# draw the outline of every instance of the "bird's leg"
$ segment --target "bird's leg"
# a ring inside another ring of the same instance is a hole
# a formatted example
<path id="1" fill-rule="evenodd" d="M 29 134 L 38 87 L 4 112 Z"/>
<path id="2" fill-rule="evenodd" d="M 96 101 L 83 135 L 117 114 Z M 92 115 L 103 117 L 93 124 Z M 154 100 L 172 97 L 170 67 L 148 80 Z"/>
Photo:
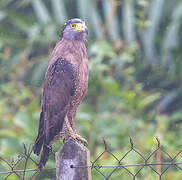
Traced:
<path id="1" fill-rule="evenodd" d="M 65 119 L 65 123 L 67 128 L 69 132 L 69 136 L 70 136 L 74 139 L 76 139 L 82 141 L 84 143 L 88 144 L 87 140 L 82 137 L 81 136 L 77 134 L 77 132 L 73 130 L 67 117 L 66 115 Z"/>

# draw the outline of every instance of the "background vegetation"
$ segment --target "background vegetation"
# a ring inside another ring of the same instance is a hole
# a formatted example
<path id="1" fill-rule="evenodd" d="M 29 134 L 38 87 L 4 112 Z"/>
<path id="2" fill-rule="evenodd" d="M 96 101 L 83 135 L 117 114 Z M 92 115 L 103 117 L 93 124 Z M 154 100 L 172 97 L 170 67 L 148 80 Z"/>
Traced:
<path id="1" fill-rule="evenodd" d="M 0 0 L 0 7 L 0 156 L 10 160 L 23 152 L 22 143 L 29 145 L 33 143 L 36 137 L 40 109 L 41 87 L 48 61 L 53 48 L 59 37 L 61 27 L 67 19 L 75 17 L 83 18 L 88 26 L 89 32 L 87 46 L 89 58 L 89 67 L 90 73 L 88 93 L 77 114 L 76 126 L 81 135 L 88 140 L 91 153 L 93 160 L 103 149 L 102 138 L 105 138 L 117 156 L 129 148 L 129 135 L 133 137 L 136 147 L 146 155 L 154 148 L 155 141 L 154 136 L 159 136 L 166 151 L 174 155 L 182 146 L 182 61 L 182 0 L 176 0 L 71 0 Z M 165 175 L 166 180 L 172 179 L 177 180 L 182 178 L 180 171 L 171 168 Z M 144 180 L 157 179 L 156 175 L 145 168 L 137 178 Z M 119 180 L 121 175 L 126 180 L 131 178 L 121 170 L 112 176 L 113 180 Z M 127 163 L 138 163 L 142 161 L 133 153 L 127 159 Z M 35 179 L 50 179 L 55 177 L 54 173 L 44 173 Z M 106 155 L 102 160 L 102 164 L 112 164 L 113 159 Z M 55 167 L 53 154 L 45 167 Z M 54 143 L 53 152 L 57 152 L 61 142 Z M 97 172 L 93 172 L 93 180 L 101 179 Z M 6 171 L 7 167 L 1 161 L 0 171 Z M 36 168 L 34 164 L 29 163 L 27 168 Z M 15 180 L 16 176 L 11 175 L 9 179 Z M 104 174 L 110 171 L 105 169 Z M 161 158 L 166 161 L 166 156 Z"/>

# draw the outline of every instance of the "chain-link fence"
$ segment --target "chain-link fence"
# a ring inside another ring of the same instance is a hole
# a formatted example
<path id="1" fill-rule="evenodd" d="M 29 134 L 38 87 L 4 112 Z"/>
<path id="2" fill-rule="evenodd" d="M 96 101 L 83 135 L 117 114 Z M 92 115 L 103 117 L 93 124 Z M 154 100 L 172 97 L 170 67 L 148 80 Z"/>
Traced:
<path id="1" fill-rule="evenodd" d="M 173 156 L 172 156 L 162 148 L 160 142 L 158 138 L 156 138 L 157 146 L 150 152 L 148 156 L 147 156 L 135 148 L 132 138 L 130 138 L 130 147 L 127 151 L 116 156 L 110 149 L 107 144 L 105 140 L 103 140 L 104 144 L 104 149 L 102 153 L 93 161 L 91 161 L 90 166 L 81 166 L 77 165 L 77 166 L 73 165 L 69 168 L 91 168 L 92 172 L 95 171 L 97 172 L 100 178 L 98 179 L 104 179 L 108 180 L 113 179 L 116 173 L 118 178 L 122 178 L 123 176 L 122 174 L 118 175 L 118 171 L 124 170 L 124 173 L 128 175 L 128 179 L 136 180 L 137 178 L 142 179 L 141 173 L 143 169 L 147 167 L 156 175 L 157 179 L 162 180 L 170 168 L 176 168 L 178 172 L 182 171 L 182 161 L 178 161 L 182 155 L 182 150 L 181 150 Z M 24 144 L 24 155 L 19 155 L 17 160 L 9 162 L 0 156 L 0 161 L 4 162 L 9 168 L 9 171 L 0 171 L 0 176 L 4 179 L 8 179 L 11 175 L 15 175 L 18 179 L 22 180 L 26 180 L 26 173 L 32 172 L 31 176 L 27 179 L 36 179 L 37 174 L 40 173 L 39 169 L 26 169 L 28 160 L 37 165 L 37 163 L 31 156 L 32 152 L 32 148 L 27 148 Z M 126 159 L 131 153 L 135 153 L 141 163 L 127 163 Z M 106 155 L 111 157 L 113 164 L 106 164 L 108 165 L 102 163 L 102 158 Z M 18 166 L 23 160 L 24 168 L 19 170 Z M 46 170 L 55 171 L 55 168 L 43 168 Z M 105 173 L 104 169 L 110 169 L 109 173 Z M 135 171 L 131 170 L 131 166 L 135 168 Z M 147 177 L 143 177 L 143 179 L 145 178 Z M 148 171 L 149 174 L 149 170 Z"/>
<path id="2" fill-rule="evenodd" d="M 7 168 L 8 165 L 9 170 L 7 171 L 1 171 L 0 169 L 0 179 L 6 180 L 11 179 L 12 179 L 11 175 L 15 175 L 16 178 L 20 180 L 25 180 L 30 179 L 28 180 L 34 179 L 35 176 L 39 173 L 41 173 L 39 169 L 27 169 L 27 165 L 28 163 L 32 163 L 36 165 L 36 167 L 38 163 L 32 158 L 33 148 L 31 145 L 28 149 L 25 145 L 23 145 L 24 153 L 20 155 L 19 154 L 15 161 L 13 158 L 11 161 L 9 161 L 4 158 L 0 157 L 0 162 L 4 164 Z M 43 170 L 55 170 L 55 168 L 46 168 Z M 32 172 L 32 174 L 27 178 L 26 174 Z M 23 169 L 19 169 L 19 167 L 20 163 L 22 167 L 23 165 Z"/>
<path id="3" fill-rule="evenodd" d="M 142 179 L 141 171 L 146 167 L 148 167 L 156 174 L 158 178 L 156 179 L 162 180 L 163 177 L 170 167 L 176 167 L 178 171 L 182 171 L 182 167 L 179 166 L 182 165 L 182 162 L 177 161 L 181 154 L 182 157 L 182 150 L 181 150 L 172 157 L 171 155 L 162 148 L 160 142 L 158 138 L 156 138 L 157 143 L 157 147 L 151 152 L 150 152 L 148 156 L 137 150 L 134 146 L 134 144 L 132 138 L 130 138 L 130 148 L 127 152 L 123 153 L 121 152 L 119 156 L 120 156 L 120 158 L 116 157 L 112 151 L 110 151 L 107 144 L 105 140 L 104 141 L 105 150 L 93 161 L 91 162 L 91 166 L 74 166 L 71 168 L 86 168 L 88 167 L 93 169 L 97 171 L 103 178 L 107 180 L 111 179 L 115 172 L 116 173 L 118 174 L 118 170 L 123 170 L 129 175 L 130 179 L 136 180 L 136 179 L 139 175 L 139 179 Z M 135 153 L 138 158 L 140 159 L 141 163 L 132 164 L 128 164 L 124 161 L 130 153 Z M 99 161 L 105 154 L 112 157 L 113 161 L 115 161 L 115 165 L 104 165 L 98 164 L 98 161 L 102 163 L 103 162 Z M 112 169 L 110 172 L 105 174 L 102 170 L 104 168 L 108 168 Z M 131 167 L 135 167 L 135 172 L 134 172 L 129 168 Z M 154 162 L 150 162 L 150 161 L 155 159 L 156 161 Z M 167 159 L 169 161 L 162 161 L 163 159 Z M 143 177 L 143 179 L 146 178 L 147 177 Z M 122 178 L 122 175 L 119 176 Z"/>

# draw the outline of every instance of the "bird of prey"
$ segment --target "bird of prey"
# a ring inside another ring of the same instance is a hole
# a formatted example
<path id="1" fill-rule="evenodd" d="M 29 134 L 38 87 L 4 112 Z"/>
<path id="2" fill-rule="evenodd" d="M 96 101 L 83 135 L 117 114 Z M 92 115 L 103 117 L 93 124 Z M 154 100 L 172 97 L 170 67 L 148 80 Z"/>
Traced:
<path id="1" fill-rule="evenodd" d="M 88 61 L 86 49 L 85 44 L 86 36 L 88 33 L 88 29 L 83 20 L 76 18 L 67 21 L 64 25 L 61 32 L 59 41 L 57 43 L 52 53 L 46 73 L 43 86 L 43 90 L 41 104 L 41 109 L 38 132 L 37 138 L 34 145 L 34 152 L 37 156 L 41 153 L 41 158 L 38 166 L 40 170 L 44 167 L 48 159 L 48 157 L 51 151 L 51 147 L 54 139 L 65 133 L 67 131 L 72 138 L 80 140 L 83 142 L 87 142 L 85 139 L 78 135 L 74 127 L 74 121 L 77 110 L 85 94 L 88 87 Z"/>

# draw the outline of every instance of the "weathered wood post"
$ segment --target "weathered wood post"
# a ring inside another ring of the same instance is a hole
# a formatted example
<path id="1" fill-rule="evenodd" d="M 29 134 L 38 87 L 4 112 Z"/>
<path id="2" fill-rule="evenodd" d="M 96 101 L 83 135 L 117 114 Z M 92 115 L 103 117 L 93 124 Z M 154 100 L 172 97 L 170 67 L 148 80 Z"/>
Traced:
<path id="1" fill-rule="evenodd" d="M 57 180 L 91 180 L 91 172 L 90 168 L 71 168 L 72 165 L 75 166 L 77 165 L 86 166 L 90 165 L 90 153 L 89 151 L 82 143 L 75 140 L 70 137 L 68 140 L 66 140 L 64 144 L 56 154 L 56 174 Z"/>

